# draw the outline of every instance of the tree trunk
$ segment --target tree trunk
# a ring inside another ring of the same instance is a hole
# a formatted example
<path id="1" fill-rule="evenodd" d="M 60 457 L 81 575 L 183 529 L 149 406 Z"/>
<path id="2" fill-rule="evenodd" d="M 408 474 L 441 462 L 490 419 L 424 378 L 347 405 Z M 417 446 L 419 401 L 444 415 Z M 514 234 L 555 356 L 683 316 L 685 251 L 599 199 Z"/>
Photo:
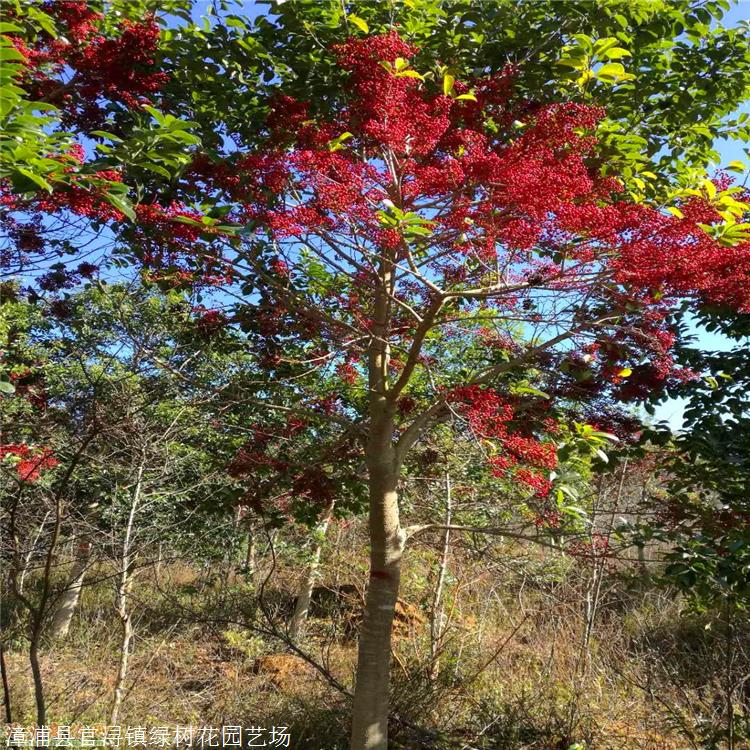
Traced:
<path id="1" fill-rule="evenodd" d="M 117 726 L 120 709 L 125 691 L 125 684 L 129 664 L 130 646 L 133 635 L 132 615 L 129 610 L 129 596 L 132 584 L 132 555 L 131 551 L 136 512 L 140 502 L 144 464 L 140 464 L 133 492 L 129 514 L 122 547 L 120 581 L 118 586 L 116 608 L 122 624 L 122 637 L 120 649 L 120 661 L 113 696 L 109 724 Z"/>
<path id="2" fill-rule="evenodd" d="M 245 550 L 245 568 L 244 566 L 245 579 L 251 583 L 255 583 L 255 575 L 257 571 L 256 556 L 257 558 L 257 535 L 255 532 L 255 518 L 253 513 L 249 508 L 246 515 L 247 535 L 247 547 Z"/>
<path id="3" fill-rule="evenodd" d="M 445 518 L 444 522 L 446 527 L 444 533 L 442 550 L 433 600 L 430 621 L 431 630 L 430 648 L 431 652 L 430 675 L 433 680 L 439 676 L 440 664 L 440 654 L 442 647 L 445 625 L 445 618 L 442 605 L 442 595 L 444 587 L 450 550 L 450 527 L 452 519 L 452 492 L 450 474 L 446 472 L 445 479 L 446 499 Z"/>
<path id="4" fill-rule="evenodd" d="M 131 617 L 129 613 L 125 612 L 120 614 L 123 630 L 123 634 L 120 651 L 120 661 L 114 691 L 109 723 L 111 725 L 117 725 L 118 721 L 119 713 L 125 691 L 125 684 L 128 672 L 130 649 L 130 645 L 133 634 L 133 627 Z"/>
<path id="5" fill-rule="evenodd" d="M 245 573 L 246 577 L 249 582 L 254 582 L 256 573 L 256 539 L 255 530 L 251 522 L 248 529 L 247 536 L 247 545 L 245 561 Z"/>
<path id="6" fill-rule="evenodd" d="M 383 258 L 379 270 L 381 286 L 374 296 L 370 343 L 368 347 L 369 426 L 366 449 L 369 495 L 370 574 L 359 641 L 350 750 L 387 750 L 388 735 L 391 643 L 392 627 L 400 583 L 401 562 L 405 541 L 399 518 L 398 486 L 403 446 L 397 451 L 394 444 L 396 400 L 399 391 L 389 394 L 390 335 L 393 316 L 394 280 L 392 260 Z M 399 204 L 400 195 L 393 194 L 394 203 Z"/>
<path id="7" fill-rule="evenodd" d="M 331 500 L 326 508 L 320 521 L 314 532 L 315 544 L 312 556 L 305 574 L 301 580 L 294 611 L 289 628 L 289 638 L 294 644 L 298 641 L 307 618 L 312 594 L 318 572 L 325 537 L 335 506 L 335 500 Z"/>
<path id="8" fill-rule="evenodd" d="M 55 640 L 67 637 L 71 623 L 79 602 L 88 565 L 91 549 L 91 542 L 83 542 L 78 547 L 76 559 L 71 571 L 71 582 L 61 595 L 49 632 L 50 637 Z"/>
<path id="9" fill-rule="evenodd" d="M 233 530 L 231 543 L 228 547 L 225 557 L 225 565 L 224 578 L 222 588 L 228 588 L 236 579 L 236 545 L 242 514 L 242 510 L 241 506 L 237 505 L 234 510 L 233 521 Z"/>
<path id="10" fill-rule="evenodd" d="M 731 603 L 727 600 L 726 607 L 726 644 L 725 667 L 725 691 L 727 734 L 727 750 L 735 750 L 736 746 L 735 737 L 735 717 L 733 697 L 734 689 L 740 684 L 734 682 L 733 675 L 735 644 L 735 631 Z"/>
<path id="11" fill-rule="evenodd" d="M 11 724 L 13 720 L 12 717 L 12 711 L 7 668 L 5 661 L 2 638 L 0 638 L 0 675 L 2 679 L 3 701 L 5 712 L 5 717 L 6 723 Z"/>
<path id="12" fill-rule="evenodd" d="M 370 493 L 370 511 L 369 516 L 371 547 L 370 558 L 371 570 L 359 643 L 353 710 L 353 722 L 350 749 L 355 750 L 386 750 L 388 742 L 389 683 L 392 626 L 400 582 L 401 561 L 405 539 L 400 527 L 397 490 L 398 472 L 389 433 L 387 446 L 370 446 L 368 461 Z"/>
<path id="13" fill-rule="evenodd" d="M 46 700 L 39 656 L 39 646 L 44 630 L 45 616 L 48 612 L 48 607 L 54 558 L 62 527 L 63 513 L 63 504 L 59 492 L 55 499 L 55 521 L 44 565 L 41 591 L 36 609 L 32 605 L 27 605 L 31 614 L 31 623 L 29 639 L 29 660 L 33 678 L 37 720 L 37 726 L 46 726 Z"/>
<path id="14" fill-rule="evenodd" d="M 31 560 L 36 549 L 36 546 L 44 530 L 45 525 L 50 513 L 49 510 L 45 515 L 24 559 L 23 567 L 20 572 L 20 576 L 18 586 L 18 593 L 23 594 L 25 585 L 25 581 Z"/>
<path id="15" fill-rule="evenodd" d="M 37 726 L 44 726 L 46 722 L 46 704 L 43 681 L 39 659 L 39 649 L 37 640 L 32 640 L 29 649 L 29 660 L 33 678 L 35 702 L 37 715 Z"/>

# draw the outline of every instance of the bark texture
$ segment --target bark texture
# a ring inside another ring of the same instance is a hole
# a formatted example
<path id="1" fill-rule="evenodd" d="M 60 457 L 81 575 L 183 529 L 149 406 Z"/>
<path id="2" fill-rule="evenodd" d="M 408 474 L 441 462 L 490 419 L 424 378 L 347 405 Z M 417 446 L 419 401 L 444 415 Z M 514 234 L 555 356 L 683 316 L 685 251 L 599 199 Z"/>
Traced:
<path id="1" fill-rule="evenodd" d="M 121 571 L 117 590 L 116 609 L 122 625 L 122 635 L 118 673 L 114 687 L 109 724 L 114 725 L 118 724 L 119 713 L 125 693 L 125 685 L 128 671 L 131 643 L 134 631 L 130 606 L 130 596 L 133 579 L 132 565 L 134 561 L 133 548 L 133 538 L 135 527 L 135 518 L 140 504 L 144 469 L 144 462 L 138 468 L 136 481 L 134 486 L 128 518 L 123 541 L 120 561 Z"/>
<path id="2" fill-rule="evenodd" d="M 79 545 L 75 563 L 72 568 L 70 576 L 70 583 L 61 595 L 54 617 L 49 629 L 49 634 L 52 639 L 59 640 L 66 638 L 80 599 L 89 562 L 91 547 L 90 542 L 84 542 Z"/>
<path id="3" fill-rule="evenodd" d="M 289 637 L 292 642 L 297 642 L 302 634 L 309 610 L 312 594 L 318 574 L 324 541 L 336 502 L 332 500 L 327 506 L 315 531 L 315 540 L 313 552 L 308 567 L 301 581 L 295 606 L 289 629 Z"/>
<path id="4" fill-rule="evenodd" d="M 404 535 L 400 526 L 397 489 L 398 473 L 393 448 L 382 446 L 368 458 L 370 478 L 370 526 L 371 548 L 370 558 L 371 570 L 359 643 L 351 743 L 351 750 L 386 750 L 388 743 L 388 721 L 390 682 L 391 636 L 395 608 L 399 592 Z"/>

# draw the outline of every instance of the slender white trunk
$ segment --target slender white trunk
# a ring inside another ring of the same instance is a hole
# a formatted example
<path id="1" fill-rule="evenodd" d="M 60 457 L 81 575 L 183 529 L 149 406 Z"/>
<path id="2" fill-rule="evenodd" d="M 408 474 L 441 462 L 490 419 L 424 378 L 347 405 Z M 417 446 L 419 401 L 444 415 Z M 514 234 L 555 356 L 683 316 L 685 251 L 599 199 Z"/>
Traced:
<path id="1" fill-rule="evenodd" d="M 579 663 L 581 673 L 586 674 L 590 665 L 591 655 L 590 646 L 600 597 L 603 573 L 603 562 L 593 556 L 591 577 L 588 583 L 585 598 L 585 619 L 581 650 L 582 650 L 582 658 Z"/>
<path id="2" fill-rule="evenodd" d="M 225 557 L 225 571 L 223 585 L 227 589 L 234 580 L 236 576 L 236 568 L 235 559 L 236 549 L 235 545 L 239 530 L 241 515 L 241 506 L 237 505 L 235 508 L 233 519 L 233 530 L 232 541 L 227 550 Z"/>
<path id="3" fill-rule="evenodd" d="M 291 621 L 289 629 L 289 637 L 292 642 L 297 642 L 302 634 L 309 610 L 312 593 L 318 574 L 324 541 L 335 505 L 335 500 L 331 500 L 326 508 L 314 533 L 315 540 L 313 552 L 308 566 L 304 575 L 301 579 L 294 612 Z"/>
<path id="4" fill-rule="evenodd" d="M 87 541 L 79 544 L 75 561 L 71 570 L 70 581 L 66 589 L 62 592 L 49 632 L 50 637 L 55 640 L 60 640 L 67 637 L 71 623 L 79 602 L 84 583 L 85 577 L 88 567 L 91 550 L 91 543 Z"/>
<path id="5" fill-rule="evenodd" d="M 18 592 L 23 595 L 26 577 L 30 563 L 41 535 L 44 530 L 50 511 L 48 511 L 45 515 L 42 521 L 31 545 L 30 546 L 28 551 L 24 558 L 23 566 L 20 572 L 18 587 Z"/>
<path id="6" fill-rule="evenodd" d="M 442 647 L 445 625 L 445 620 L 442 603 L 442 598 L 447 570 L 450 547 L 450 528 L 452 517 L 452 491 L 450 474 L 446 472 L 445 479 L 446 498 L 445 517 L 445 528 L 441 555 L 431 611 L 431 638 L 430 642 L 431 654 L 430 671 L 432 679 L 436 679 L 439 675 L 440 663 L 440 654 Z"/>
<path id="7" fill-rule="evenodd" d="M 253 582 L 256 574 L 256 539 L 255 530 L 251 523 L 248 529 L 247 536 L 247 545 L 245 563 L 245 574 L 248 581 Z"/>
<path id="8" fill-rule="evenodd" d="M 117 725 L 120 710 L 124 694 L 129 663 L 130 647 L 133 635 L 132 615 L 129 610 L 129 595 L 131 590 L 133 575 L 131 568 L 133 558 L 131 549 L 135 518 L 141 496 L 142 482 L 144 467 L 142 462 L 139 467 L 132 496 L 130 509 L 123 542 L 120 562 L 121 571 L 117 594 L 116 609 L 122 625 L 122 638 L 120 648 L 120 661 L 114 689 L 109 724 Z"/>

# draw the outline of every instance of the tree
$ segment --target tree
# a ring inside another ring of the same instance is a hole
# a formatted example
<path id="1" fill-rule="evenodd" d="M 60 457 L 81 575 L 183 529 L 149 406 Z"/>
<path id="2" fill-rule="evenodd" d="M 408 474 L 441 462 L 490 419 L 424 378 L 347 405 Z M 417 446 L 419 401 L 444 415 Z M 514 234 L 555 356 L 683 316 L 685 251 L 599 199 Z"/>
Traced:
<path id="1" fill-rule="evenodd" d="M 141 181 L 137 208 L 80 208 L 75 201 L 44 203 L 30 191 L 11 204 L 15 212 L 78 212 L 96 225 L 111 224 L 126 255 L 144 266 L 149 277 L 164 286 L 199 287 L 207 297 L 217 284 L 239 301 L 230 320 L 246 330 L 268 376 L 275 378 L 297 414 L 338 424 L 364 446 L 370 500 L 371 580 L 360 644 L 352 748 L 386 747 L 390 632 L 407 532 L 400 526 L 398 490 L 403 462 L 419 439 L 455 412 L 488 448 L 491 470 L 528 488 L 540 505 L 556 495 L 555 406 L 527 377 L 552 380 L 557 365 L 598 395 L 642 396 L 647 389 L 691 377 L 671 362 L 672 333 L 664 320 L 680 297 L 747 307 L 748 245 L 740 218 L 748 208 L 725 180 L 705 181 L 670 199 L 671 214 L 637 201 L 666 192 L 639 158 L 642 150 L 682 175 L 678 139 L 690 142 L 687 165 L 702 164 L 741 91 L 732 83 L 691 101 L 711 125 L 687 134 L 676 119 L 663 134 L 660 114 L 646 118 L 645 142 L 628 140 L 613 123 L 635 119 L 632 76 L 618 60 L 634 56 L 654 85 L 643 89 L 650 107 L 665 69 L 660 44 L 688 16 L 691 55 L 703 50 L 699 29 L 712 21 L 687 2 L 651 17 L 639 7 L 629 16 L 600 9 L 610 28 L 654 24 L 650 31 L 629 38 L 558 35 L 556 6 L 534 5 L 519 17 L 531 34 L 547 28 L 539 74 L 523 64 L 532 37 L 513 53 L 519 70 L 499 64 L 493 51 L 489 77 L 469 76 L 416 49 L 393 32 L 348 41 L 333 54 L 311 34 L 300 41 L 320 47 L 314 54 L 320 98 L 309 104 L 282 94 L 270 103 L 268 117 L 246 130 L 226 95 L 218 100 L 228 115 L 218 120 L 212 105 L 195 104 L 195 125 L 147 108 L 168 143 L 164 165 L 153 158 L 153 134 L 137 132 L 86 169 L 117 166 L 136 177 L 145 169 L 158 176 Z M 318 372 L 335 367 L 352 388 L 352 399 L 321 398 Z M 213 29 L 167 32 L 173 62 L 195 54 L 183 35 L 204 46 Z M 557 97 L 588 100 L 550 104 L 528 94 L 563 68 L 574 71 L 571 80 L 549 89 Z M 725 44 L 716 65 L 745 63 L 746 46 L 740 34 L 718 31 Z M 428 20 L 413 33 L 426 39 L 438 27 L 450 39 L 453 33 L 441 6 L 424 6 Z M 279 27 L 261 20 L 245 45 L 275 43 Z M 199 128 L 213 149 L 193 160 L 190 128 Z M 173 64 L 173 107 L 187 75 L 195 66 Z M 365 7 L 348 21 L 365 33 L 378 26 Z M 668 76 L 673 95 L 685 82 L 682 70 Z M 493 24 L 515 12 L 514 4 L 500 4 Z M 218 148 L 222 122 L 236 148 Z M 595 104 L 599 95 L 615 112 L 610 121 Z M 234 35 L 217 26 L 223 50 Z M 483 57 L 467 55 L 472 75 Z M 237 77 L 235 57 L 222 64 Z M 55 283 L 73 283 L 62 268 Z M 274 406 L 270 393 L 261 391 L 258 399 Z M 305 15 L 281 16 L 292 26 Z M 147 132 L 154 124 L 143 116 L 139 122 Z M 467 15 L 466 29 L 483 22 Z M 266 111 L 260 99 L 251 111 Z"/>
<path id="2" fill-rule="evenodd" d="M 726 246 L 710 235 L 724 222 L 719 202 L 730 188 L 720 182 L 682 200 L 671 214 L 630 200 L 621 182 L 606 175 L 594 132 L 604 113 L 582 104 L 534 105 L 514 95 L 511 74 L 461 83 L 443 68 L 433 72 L 411 66 L 414 48 L 394 33 L 346 42 L 335 50 L 339 66 L 348 72 L 347 105 L 335 120 L 313 119 L 306 104 L 286 97 L 276 101 L 268 121 L 268 143 L 263 150 L 233 159 L 234 171 L 207 161 L 193 179 L 200 194 L 230 197 L 229 218 L 248 225 L 239 236 L 224 227 L 201 233 L 201 245 L 169 243 L 169 261 L 192 268 L 203 259 L 209 274 L 222 263 L 229 281 L 246 296 L 236 315 L 263 323 L 263 343 L 276 354 L 268 372 L 284 361 L 283 376 L 302 411 L 317 397 L 305 389 L 305 373 L 323 366 L 348 366 L 362 393 L 357 409 L 330 404 L 331 419 L 351 423 L 362 437 L 368 474 L 371 576 L 360 640 L 351 748 L 385 748 L 387 741 L 390 634 L 407 532 L 399 521 L 399 488 L 402 463 L 421 436 L 455 410 L 466 415 L 473 432 L 491 445 L 489 461 L 499 476 L 512 476 L 544 499 L 554 487 L 555 448 L 548 434 L 555 421 L 531 420 L 522 405 L 541 396 L 510 388 L 530 366 L 543 370 L 575 348 L 603 387 L 632 390 L 691 375 L 674 368 L 669 352 L 673 339 L 664 319 L 674 300 L 691 297 L 747 307 L 746 285 L 750 267 L 747 242 Z M 468 367 L 444 341 L 470 342 L 480 335 L 483 346 Z M 309 354 L 292 379 L 283 351 L 292 343 Z M 521 341 L 510 335 L 520 325 Z"/>
<path id="3" fill-rule="evenodd" d="M 196 541 L 208 537 L 216 540 L 203 548 L 219 558 L 228 534 L 220 528 L 243 490 L 227 475 L 226 465 L 238 445 L 237 436 L 216 422 L 209 406 L 236 359 L 243 359 L 220 332 L 206 339 L 205 323 L 180 294 L 162 297 L 135 285 L 90 284 L 76 293 L 24 300 L 15 284 L 5 283 L 0 308 L 4 346 L 2 363 L 8 378 L 3 400 L 2 487 L 3 558 L 7 561 L 7 585 L 22 609 L 4 613 L 3 629 L 27 638 L 35 687 L 38 723 L 43 724 L 48 703 L 39 662 L 48 635 L 55 638 L 68 628 L 83 587 L 100 583 L 95 571 L 102 559 L 110 559 L 118 575 L 116 606 L 123 625 L 122 662 L 115 707 L 122 696 L 133 624 L 136 569 L 156 564 L 159 542 L 168 543 L 174 551 L 198 553 Z M 23 586 L 34 570 L 42 570 L 40 588 Z"/>
<path id="4" fill-rule="evenodd" d="M 678 181 L 693 183 L 711 161 L 719 161 L 713 144 L 718 137 L 747 139 L 749 122 L 736 112 L 746 96 L 750 71 L 747 27 L 726 28 L 720 23 L 731 3 L 690 0 L 646 2 L 587 0 L 573 4 L 548 1 L 529 3 L 501 0 L 477 6 L 468 0 L 412 0 L 402 3 L 367 0 L 357 2 L 291 0 L 265 8 L 259 2 L 249 14 L 246 4 L 217 3 L 207 9 L 207 18 L 165 33 L 165 61 L 171 76 L 164 89 L 164 105 L 174 112 L 187 112 L 196 123 L 205 148 L 225 153 L 227 136 L 235 148 L 249 148 L 256 142 L 268 110 L 265 92 L 280 88 L 289 95 L 309 101 L 313 112 L 331 115 L 345 105 L 344 72 L 327 51 L 350 35 L 394 31 L 418 48 L 414 64 L 422 70 L 445 64 L 458 79 L 515 69 L 517 90 L 535 102 L 586 101 L 606 107 L 603 133 L 612 166 L 632 191 L 654 197 L 670 192 Z"/>

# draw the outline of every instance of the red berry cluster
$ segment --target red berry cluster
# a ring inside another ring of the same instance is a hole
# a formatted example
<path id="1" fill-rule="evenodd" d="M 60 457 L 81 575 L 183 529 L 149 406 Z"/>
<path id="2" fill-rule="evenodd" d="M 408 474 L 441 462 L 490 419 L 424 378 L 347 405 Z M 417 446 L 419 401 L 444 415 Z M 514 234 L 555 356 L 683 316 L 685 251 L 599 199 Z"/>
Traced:
<path id="1" fill-rule="evenodd" d="M 456 404 L 467 421 L 470 429 L 477 438 L 491 441 L 500 449 L 500 453 L 489 458 L 492 473 L 498 477 L 511 476 L 534 490 L 536 495 L 544 498 L 553 486 L 541 469 L 552 470 L 557 464 L 556 448 L 553 443 L 547 442 L 512 431 L 515 415 L 511 404 L 498 393 L 488 388 L 474 385 L 455 388 L 448 395 L 449 402 Z"/>
<path id="2" fill-rule="evenodd" d="M 612 551 L 609 537 L 595 531 L 591 536 L 590 540 L 574 542 L 568 546 L 567 551 L 571 555 L 591 564 L 608 557 L 612 556 Z"/>
<path id="3" fill-rule="evenodd" d="M 15 463 L 15 470 L 18 480 L 23 482 L 32 483 L 40 479 L 43 471 L 54 468 L 60 463 L 53 455 L 50 448 L 35 448 L 25 444 L 5 444 L 0 446 L 0 460 L 9 456 L 15 456 L 21 459 Z"/>
<path id="4" fill-rule="evenodd" d="M 131 108 L 150 103 L 149 97 L 158 92 L 168 80 L 167 74 L 155 68 L 160 29 L 152 16 L 137 22 L 123 21 L 117 36 L 108 39 L 100 33 L 105 16 L 91 8 L 87 0 L 56 0 L 45 4 L 45 11 L 53 17 L 60 33 L 55 37 L 41 31 L 31 44 L 18 37 L 13 38 L 14 46 L 25 58 L 28 71 L 23 85 L 34 99 L 46 101 L 61 108 L 63 124 L 76 126 L 85 131 L 103 127 L 107 112 L 107 103 L 117 103 Z"/>

